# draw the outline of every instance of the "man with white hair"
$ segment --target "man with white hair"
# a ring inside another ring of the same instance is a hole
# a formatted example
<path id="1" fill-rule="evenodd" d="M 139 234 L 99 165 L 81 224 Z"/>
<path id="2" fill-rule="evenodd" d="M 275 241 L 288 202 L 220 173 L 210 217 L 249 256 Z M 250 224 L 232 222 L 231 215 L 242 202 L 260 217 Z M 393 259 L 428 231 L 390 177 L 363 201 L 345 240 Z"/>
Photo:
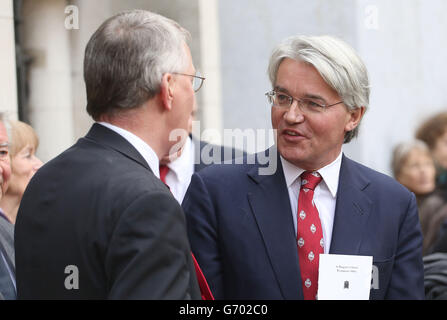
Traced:
<path id="1" fill-rule="evenodd" d="M 246 158 L 245 164 L 230 166 L 212 166 L 194 175 L 182 205 L 187 216 L 188 233 L 193 251 L 204 272 L 216 299 L 315 299 L 318 291 L 319 255 L 323 253 L 350 255 L 372 256 L 377 279 L 370 292 L 369 299 L 419 299 L 424 297 L 422 254 L 422 241 L 415 196 L 393 179 L 349 159 L 342 152 L 342 145 L 357 135 L 360 123 L 369 103 L 370 87 L 366 68 L 352 48 L 339 39 L 328 36 L 311 37 L 295 36 L 284 41 L 273 51 L 268 70 L 273 89 L 265 94 L 271 107 L 272 126 L 276 131 L 276 143 L 267 153 L 278 152 L 276 173 L 263 176 L 261 162 Z"/>

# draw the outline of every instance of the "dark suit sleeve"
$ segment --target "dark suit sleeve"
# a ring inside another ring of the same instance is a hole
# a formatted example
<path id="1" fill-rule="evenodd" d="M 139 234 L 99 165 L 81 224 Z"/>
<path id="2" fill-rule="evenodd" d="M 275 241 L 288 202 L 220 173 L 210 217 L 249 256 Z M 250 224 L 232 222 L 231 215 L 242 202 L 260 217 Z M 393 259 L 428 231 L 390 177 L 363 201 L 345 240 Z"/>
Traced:
<path id="1" fill-rule="evenodd" d="M 160 192 L 141 195 L 132 202 L 120 216 L 112 236 L 105 261 L 105 270 L 108 281 L 108 299 L 191 299 L 190 284 L 190 277 L 196 275 L 191 275 L 189 267 L 190 251 L 186 233 L 186 226 L 184 216 L 178 203 L 168 194 Z"/>
<path id="2" fill-rule="evenodd" d="M 403 218 L 399 231 L 398 242 L 390 285 L 387 294 L 386 299 L 424 299 L 424 288 L 422 252 L 422 235 L 419 222 L 417 206 L 415 197 L 412 193 L 409 203 L 406 214 Z"/>
<path id="3" fill-rule="evenodd" d="M 218 299 L 224 299 L 223 276 L 223 269 L 221 256 L 219 251 L 217 217 L 211 197 L 205 184 L 200 175 L 196 173 L 192 177 L 191 182 L 182 204 L 186 216 L 188 233 L 189 240 L 191 244 L 192 250 L 206 278 L 214 297 Z"/>

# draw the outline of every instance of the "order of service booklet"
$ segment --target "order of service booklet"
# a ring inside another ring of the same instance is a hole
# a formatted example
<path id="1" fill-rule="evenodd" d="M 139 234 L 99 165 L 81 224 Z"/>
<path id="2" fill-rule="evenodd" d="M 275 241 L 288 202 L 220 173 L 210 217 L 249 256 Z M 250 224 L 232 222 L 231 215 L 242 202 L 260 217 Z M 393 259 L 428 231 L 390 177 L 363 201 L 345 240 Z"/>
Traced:
<path id="1" fill-rule="evenodd" d="M 318 300 L 368 300 L 371 287 L 372 268 L 373 256 L 344 255 L 332 254 L 320 254 L 319 259 L 319 269 L 318 292 L 317 294 Z"/>

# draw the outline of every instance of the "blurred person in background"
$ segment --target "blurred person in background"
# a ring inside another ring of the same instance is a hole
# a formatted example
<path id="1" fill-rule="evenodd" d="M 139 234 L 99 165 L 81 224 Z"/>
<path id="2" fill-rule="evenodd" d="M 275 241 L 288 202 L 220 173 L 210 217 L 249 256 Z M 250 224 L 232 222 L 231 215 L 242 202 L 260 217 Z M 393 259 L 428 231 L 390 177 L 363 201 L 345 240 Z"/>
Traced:
<path id="1" fill-rule="evenodd" d="M 434 115 L 421 124 L 415 133 L 416 138 L 425 142 L 429 148 L 434 159 L 437 171 L 435 191 L 425 199 L 424 203 L 420 207 L 421 226 L 424 236 L 423 254 L 426 255 L 438 250 L 441 240 L 447 233 L 447 140 L 447 112 L 441 112 Z"/>
<path id="2" fill-rule="evenodd" d="M 197 138 L 192 135 L 193 122 L 197 111 L 197 106 L 195 105 L 189 119 L 188 128 L 188 135 L 185 142 L 178 152 L 164 157 L 160 160 L 160 178 L 169 188 L 176 200 L 181 204 L 189 186 L 193 174 L 212 164 L 226 162 L 235 158 L 245 155 L 245 152 L 228 147 L 208 143 Z M 206 160 L 211 159 L 213 160 L 210 162 Z"/>
<path id="3" fill-rule="evenodd" d="M 442 112 L 432 116 L 420 125 L 415 134 L 415 138 L 426 143 L 430 150 L 435 161 L 437 169 L 437 186 L 443 188 L 447 188 L 447 112 Z"/>
<path id="4" fill-rule="evenodd" d="M 29 182 L 34 174 L 42 165 L 41 161 L 35 154 L 39 143 L 37 135 L 33 128 L 29 125 L 20 121 L 9 121 L 11 137 L 10 150 L 11 172 L 11 176 L 8 189 L 0 201 L 0 207 L 8 219 L 14 225 L 22 196 Z"/>
<path id="5" fill-rule="evenodd" d="M 192 125 L 198 106 L 194 105 L 188 121 L 188 130 L 189 136 L 186 137 L 185 142 L 177 153 L 167 155 L 160 159 L 160 164 L 159 168 L 160 172 L 160 178 L 169 188 L 173 195 L 180 204 L 182 201 L 190 182 L 191 177 L 195 170 L 195 148 L 197 148 L 194 141 L 191 136 L 192 130 Z"/>
<path id="6" fill-rule="evenodd" d="M 396 180 L 406 187 L 416 195 L 418 206 L 420 206 L 426 197 L 434 191 L 435 187 L 435 182 L 436 168 L 429 149 L 425 143 L 418 140 L 409 142 L 401 143 L 396 146 L 393 151 L 392 164 L 393 173 Z"/>
<path id="7" fill-rule="evenodd" d="M 439 196 L 434 196 L 434 192 L 436 185 L 436 167 L 428 146 L 423 141 L 415 140 L 414 141 L 401 143 L 396 146 L 393 151 L 392 162 L 392 168 L 395 179 L 406 187 L 416 195 L 419 211 L 419 216 L 424 239 L 423 246 L 423 255 L 429 252 L 438 231 L 439 218 L 447 214 L 447 210 L 439 210 L 443 203 Z M 439 215 L 438 212 L 446 212 Z"/>
<path id="8" fill-rule="evenodd" d="M 14 227 L 0 208 L 0 300 L 11 300 L 16 299 L 15 266 L 14 241 Z M 4 197 L 7 191 L 11 174 L 9 150 L 9 140 L 6 127 L 8 123 L 5 119 L 3 113 L 0 113 L 0 200 Z"/>

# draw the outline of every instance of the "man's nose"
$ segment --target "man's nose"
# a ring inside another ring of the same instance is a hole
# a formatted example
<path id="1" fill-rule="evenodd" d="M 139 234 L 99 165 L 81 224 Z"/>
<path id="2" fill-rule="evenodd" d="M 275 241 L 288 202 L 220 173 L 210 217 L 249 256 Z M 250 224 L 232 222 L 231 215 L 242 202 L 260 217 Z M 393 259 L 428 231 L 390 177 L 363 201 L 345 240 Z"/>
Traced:
<path id="1" fill-rule="evenodd" d="M 294 100 L 292 103 L 292 104 L 286 112 L 284 116 L 284 119 L 289 123 L 298 123 L 303 121 L 304 119 L 304 115 L 300 107 L 299 106 L 298 101 Z"/>

